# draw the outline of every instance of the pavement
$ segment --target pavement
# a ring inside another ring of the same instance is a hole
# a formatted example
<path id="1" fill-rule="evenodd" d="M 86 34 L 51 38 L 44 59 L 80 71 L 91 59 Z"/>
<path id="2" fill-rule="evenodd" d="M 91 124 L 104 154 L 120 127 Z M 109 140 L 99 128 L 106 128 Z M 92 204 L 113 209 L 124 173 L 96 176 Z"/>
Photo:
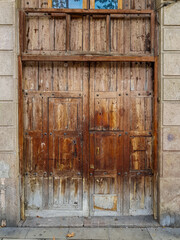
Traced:
<path id="1" fill-rule="evenodd" d="M 84 227 L 78 228 L 80 227 L 73 228 L 69 227 L 65 228 L 47 228 L 49 227 L 41 228 L 25 228 L 20 227 L 16 228 L 0 228 L 0 240 L 4 240 L 7 239 L 11 240 L 16 239 L 23 240 L 21 239 L 32 240 L 63 240 L 67 239 L 84 240 L 176 240 L 180 240 L 180 228 L 167 228 L 161 227 L 143 228 L 121 227 L 111 228 L 105 227 L 107 228 L 96 228 L 92 227 L 90 228 Z"/>

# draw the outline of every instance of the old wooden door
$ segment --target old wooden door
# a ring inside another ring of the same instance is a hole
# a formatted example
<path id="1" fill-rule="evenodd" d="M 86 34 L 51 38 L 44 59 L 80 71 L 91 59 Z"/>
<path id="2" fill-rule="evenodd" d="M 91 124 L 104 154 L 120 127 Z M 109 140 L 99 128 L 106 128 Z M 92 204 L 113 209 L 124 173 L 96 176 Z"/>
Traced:
<path id="1" fill-rule="evenodd" d="M 91 10 L 63 9 L 71 6 L 68 1 L 61 1 L 63 8 L 58 1 L 25 1 L 22 6 L 24 10 L 20 13 L 20 19 L 23 27 L 20 34 L 21 51 L 20 62 L 20 124 L 23 123 L 20 133 L 20 148 L 22 183 L 22 201 L 26 216 L 110 216 L 133 215 L 151 215 L 153 211 L 153 172 L 154 168 L 153 147 L 153 136 L 155 131 L 153 127 L 154 83 L 154 22 L 153 1 L 123 1 L 123 8 L 131 10 L 97 10 L 101 8 L 108 8 L 95 1 L 91 1 Z M 88 8 L 87 1 L 76 2 L 70 4 L 82 4 L 82 8 Z M 113 2 L 112 7 L 122 8 L 121 1 Z"/>

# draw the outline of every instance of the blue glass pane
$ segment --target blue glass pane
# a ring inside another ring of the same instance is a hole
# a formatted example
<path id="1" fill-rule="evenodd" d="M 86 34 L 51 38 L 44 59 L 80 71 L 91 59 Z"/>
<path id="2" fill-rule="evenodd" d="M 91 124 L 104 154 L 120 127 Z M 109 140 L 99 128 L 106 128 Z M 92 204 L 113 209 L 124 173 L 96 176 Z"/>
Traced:
<path id="1" fill-rule="evenodd" d="M 95 9 L 118 9 L 118 0 L 95 0 Z"/>
<path id="2" fill-rule="evenodd" d="M 67 1 L 65 0 L 53 0 L 52 3 L 52 7 L 55 8 L 67 8 Z"/>
<path id="3" fill-rule="evenodd" d="M 69 0 L 69 8 L 72 9 L 82 9 L 83 4 L 83 0 Z"/>
<path id="4" fill-rule="evenodd" d="M 78 9 L 82 9 L 83 4 L 83 0 L 68 0 L 70 1 L 66 0 L 53 0 L 52 3 L 52 7 L 55 8 L 63 8 Z"/>

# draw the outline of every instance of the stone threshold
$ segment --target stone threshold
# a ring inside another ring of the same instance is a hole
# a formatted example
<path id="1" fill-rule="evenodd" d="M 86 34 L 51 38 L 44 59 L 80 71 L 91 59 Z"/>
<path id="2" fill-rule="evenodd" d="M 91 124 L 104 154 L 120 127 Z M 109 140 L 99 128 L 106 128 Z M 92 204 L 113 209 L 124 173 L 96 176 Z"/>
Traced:
<path id="1" fill-rule="evenodd" d="M 51 218 L 33 217 L 29 217 L 24 221 L 20 221 L 18 227 L 25 227 L 36 228 L 51 227 L 55 228 L 64 227 L 85 227 L 89 228 L 110 227 L 114 228 L 119 227 L 143 228 L 160 227 L 159 223 L 155 220 L 154 220 L 153 216 L 122 216 L 120 217 L 86 217 L 88 218 L 82 217 L 57 217 Z"/>

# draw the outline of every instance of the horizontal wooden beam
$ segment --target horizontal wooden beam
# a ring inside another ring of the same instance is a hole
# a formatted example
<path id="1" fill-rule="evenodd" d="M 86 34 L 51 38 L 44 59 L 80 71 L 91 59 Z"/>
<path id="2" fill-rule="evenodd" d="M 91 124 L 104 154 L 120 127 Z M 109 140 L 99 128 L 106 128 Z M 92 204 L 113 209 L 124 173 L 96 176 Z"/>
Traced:
<path id="1" fill-rule="evenodd" d="M 47 8 L 26 8 L 23 10 L 27 13 L 56 13 L 79 14 L 90 14 L 88 15 L 95 14 L 150 14 L 155 11 L 152 10 L 143 10 L 125 9 L 118 9 L 114 10 L 108 9 L 88 9 L 90 10 L 82 9 L 65 9 Z"/>
<path id="2" fill-rule="evenodd" d="M 68 61 L 87 62 L 94 62 L 98 61 L 107 62 L 155 62 L 155 57 L 153 56 L 95 56 L 97 55 L 92 56 L 86 55 L 87 56 L 81 55 L 71 56 L 73 55 L 67 56 L 68 55 L 60 56 L 39 55 L 29 55 L 25 54 L 23 55 L 22 56 L 22 61 L 44 61 L 48 62 L 55 61 L 59 62 Z"/>

